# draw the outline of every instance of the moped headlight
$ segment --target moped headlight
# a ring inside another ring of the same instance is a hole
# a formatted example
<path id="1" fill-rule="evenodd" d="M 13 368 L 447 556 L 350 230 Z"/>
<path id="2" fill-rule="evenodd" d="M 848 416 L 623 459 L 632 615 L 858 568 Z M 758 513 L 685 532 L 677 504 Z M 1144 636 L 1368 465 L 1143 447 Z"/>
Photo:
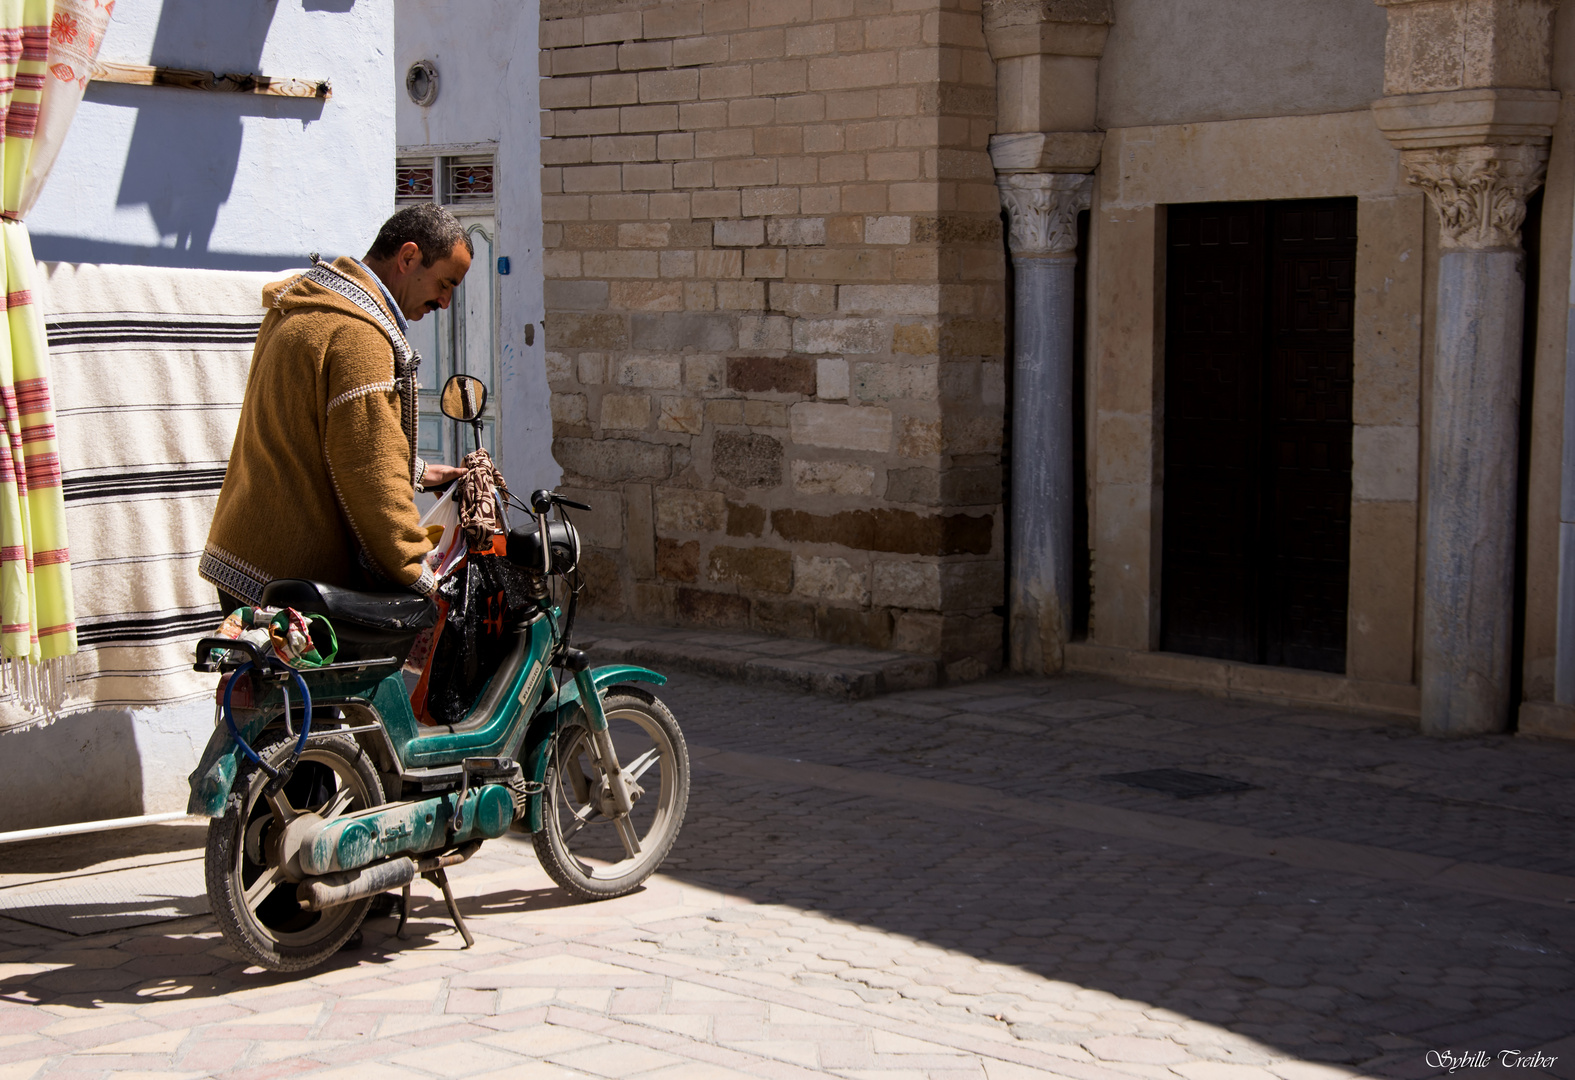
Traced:
<path id="1" fill-rule="evenodd" d="M 551 524 L 549 528 L 553 553 L 553 565 L 556 572 L 565 574 L 573 571 L 577 566 L 581 551 L 581 546 L 578 532 L 572 524 L 565 522 Z"/>

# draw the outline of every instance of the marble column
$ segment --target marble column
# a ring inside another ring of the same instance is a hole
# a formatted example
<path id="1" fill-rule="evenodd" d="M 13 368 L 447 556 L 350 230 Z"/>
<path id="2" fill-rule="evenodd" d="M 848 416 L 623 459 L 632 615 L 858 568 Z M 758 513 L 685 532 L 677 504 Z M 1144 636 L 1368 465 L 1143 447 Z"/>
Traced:
<path id="1" fill-rule="evenodd" d="M 1510 678 L 1517 492 L 1517 462 L 1525 280 L 1520 234 L 1528 197 L 1541 183 L 1548 151 L 1536 145 L 1486 145 L 1407 151 L 1401 156 L 1411 182 L 1424 190 L 1438 213 L 1441 229 L 1428 439 L 1421 698 L 1421 727 L 1432 735 L 1463 735 L 1504 730 L 1511 719 Z"/>
<path id="2" fill-rule="evenodd" d="M 1072 624 L 1074 475 L 1073 470 L 1073 316 L 1078 212 L 1090 208 L 1092 176 L 1063 173 L 1002 174 L 997 181 L 1010 221 L 1009 243 L 1015 272 L 1011 477 L 1011 556 L 1008 588 L 1010 665 L 1013 670 L 1041 675 L 1061 670 Z"/>

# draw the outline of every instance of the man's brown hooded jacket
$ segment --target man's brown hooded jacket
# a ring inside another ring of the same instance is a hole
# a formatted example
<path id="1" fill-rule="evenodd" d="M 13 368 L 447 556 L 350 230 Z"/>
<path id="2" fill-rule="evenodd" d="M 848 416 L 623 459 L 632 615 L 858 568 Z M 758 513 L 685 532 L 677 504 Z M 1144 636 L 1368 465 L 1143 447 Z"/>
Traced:
<path id="1" fill-rule="evenodd" d="M 395 371 L 395 321 L 389 316 L 387 328 L 341 293 L 305 276 L 265 286 L 262 298 L 267 311 L 256 342 L 239 425 L 199 573 L 218 588 L 251 603 L 258 603 L 263 585 L 276 578 L 304 578 L 363 590 L 408 587 L 429 594 L 434 580 L 421 561 L 431 547 L 414 504 L 416 422 L 413 393 L 403 402 Z M 332 267 L 361 286 L 388 315 L 378 283 L 354 260 L 340 257 Z"/>

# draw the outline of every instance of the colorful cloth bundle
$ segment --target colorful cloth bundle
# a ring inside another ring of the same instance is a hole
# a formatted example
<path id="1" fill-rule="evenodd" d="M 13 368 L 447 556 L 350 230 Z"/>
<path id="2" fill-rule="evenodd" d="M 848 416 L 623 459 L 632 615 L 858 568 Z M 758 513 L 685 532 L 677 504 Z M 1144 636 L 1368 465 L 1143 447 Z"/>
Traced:
<path id="1" fill-rule="evenodd" d="M 338 652 L 336 636 L 328 620 L 320 614 L 303 614 L 291 608 L 242 607 L 230 613 L 213 635 L 233 640 L 239 640 L 270 649 L 277 659 L 295 668 L 312 669 L 331 663 Z M 230 660 L 243 660 L 251 658 L 243 651 L 212 649 L 209 662 L 226 659 L 221 654 L 226 651 Z"/>

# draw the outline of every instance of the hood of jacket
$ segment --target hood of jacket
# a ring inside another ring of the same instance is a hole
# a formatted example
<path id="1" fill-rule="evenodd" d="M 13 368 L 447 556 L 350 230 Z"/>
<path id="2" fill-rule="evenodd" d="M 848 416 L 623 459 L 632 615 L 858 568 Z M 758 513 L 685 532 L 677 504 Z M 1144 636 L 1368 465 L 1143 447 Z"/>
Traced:
<path id="1" fill-rule="evenodd" d="M 265 286 L 261 295 L 265 309 L 277 310 L 285 314 L 307 310 L 329 310 L 369 323 L 386 335 L 385 328 L 357 304 L 339 292 L 315 281 L 303 273 Z M 391 326 L 397 327 L 397 321 L 389 310 L 377 280 L 353 259 L 343 256 L 333 260 L 332 268 L 361 286 L 384 313 Z"/>

